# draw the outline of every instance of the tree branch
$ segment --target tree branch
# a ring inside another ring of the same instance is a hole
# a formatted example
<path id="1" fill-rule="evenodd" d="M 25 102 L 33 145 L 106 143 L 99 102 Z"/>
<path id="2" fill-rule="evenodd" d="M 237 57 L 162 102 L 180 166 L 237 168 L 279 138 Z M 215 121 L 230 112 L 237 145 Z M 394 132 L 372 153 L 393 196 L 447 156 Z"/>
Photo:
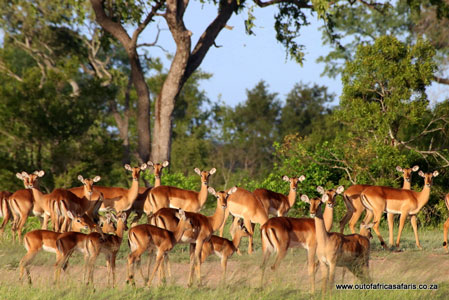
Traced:
<path id="1" fill-rule="evenodd" d="M 260 1 L 262 0 L 254 0 L 255 3 L 260 7 L 265 7 L 276 4 L 283 3 L 290 3 L 294 4 L 299 8 L 306 8 L 310 9 L 313 8 L 313 5 L 306 3 L 309 1 L 293 0 L 272 0 L 265 2 Z"/>
<path id="2" fill-rule="evenodd" d="M 449 79 L 447 78 L 443 78 L 436 76 L 434 76 L 434 81 L 441 84 L 445 84 L 449 85 Z"/>

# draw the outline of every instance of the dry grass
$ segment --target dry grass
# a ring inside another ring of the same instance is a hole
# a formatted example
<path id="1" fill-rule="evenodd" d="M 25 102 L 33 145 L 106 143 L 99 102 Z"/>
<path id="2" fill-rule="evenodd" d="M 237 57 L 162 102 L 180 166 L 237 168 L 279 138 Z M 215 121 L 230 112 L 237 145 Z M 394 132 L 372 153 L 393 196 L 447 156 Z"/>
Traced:
<path id="1" fill-rule="evenodd" d="M 104 258 L 98 259 L 95 271 L 95 289 L 84 287 L 81 282 L 83 261 L 80 254 L 72 256 L 68 270 L 62 277 L 62 284 L 57 287 L 52 285 L 54 254 L 40 253 L 33 263 L 31 274 L 33 278 L 32 288 L 18 280 L 18 263 L 26 251 L 20 243 L 13 243 L 7 236 L 0 244 L 0 299 L 84 299 L 120 299 L 124 297 L 135 299 L 171 299 L 175 298 L 194 299 L 306 299 L 314 298 L 308 292 L 309 288 L 307 275 L 305 250 L 297 249 L 290 251 L 278 270 L 274 272 L 268 268 L 264 286 L 260 286 L 260 265 L 262 257 L 260 249 L 260 240 L 257 233 L 255 246 L 257 250 L 253 255 L 234 256 L 228 263 L 227 285 L 219 285 L 221 270 L 219 261 L 216 257 L 210 258 L 202 267 L 203 283 L 201 287 L 187 288 L 188 260 L 187 246 L 178 245 L 171 255 L 172 269 L 172 276 L 165 285 L 160 287 L 154 282 L 152 288 L 143 288 L 143 282 L 139 274 L 136 278 L 137 288 L 130 287 L 125 284 L 126 276 L 126 256 L 129 250 L 125 240 L 122 246 L 117 266 L 117 286 L 114 290 L 107 286 L 107 276 Z M 402 238 L 403 252 L 391 252 L 382 250 L 376 237 L 372 241 L 373 249 L 371 256 L 371 274 L 375 283 L 390 283 L 439 284 L 438 291 L 334 291 L 332 299 L 364 298 L 373 299 L 407 299 L 419 297 L 445 298 L 449 289 L 448 279 L 449 271 L 449 257 L 441 246 L 442 240 L 442 229 L 420 229 L 420 237 L 424 250 L 420 251 L 415 248 L 413 232 L 407 227 Z M 341 283 L 342 271 L 338 269 L 335 283 Z M 353 283 L 353 276 L 347 273 L 344 283 Z M 317 271 L 317 288 L 320 288 L 321 273 Z M 387 230 L 381 231 L 387 238 Z M 240 248 L 246 250 L 246 243 Z"/>

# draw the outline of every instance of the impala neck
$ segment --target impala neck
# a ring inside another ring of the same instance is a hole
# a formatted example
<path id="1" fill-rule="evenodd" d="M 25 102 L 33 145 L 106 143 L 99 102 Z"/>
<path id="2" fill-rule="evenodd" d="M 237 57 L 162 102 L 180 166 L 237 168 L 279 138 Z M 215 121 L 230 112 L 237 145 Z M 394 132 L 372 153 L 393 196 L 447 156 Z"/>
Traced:
<path id="1" fill-rule="evenodd" d="M 319 206 L 317 210 L 314 218 L 315 224 L 316 233 L 317 245 L 318 247 L 323 246 L 327 243 L 328 237 L 328 233 L 326 229 L 325 223 L 323 219 L 323 214 L 321 209 L 321 205 Z"/>
<path id="2" fill-rule="evenodd" d="M 328 232 L 332 229 L 333 221 L 333 205 L 328 205 L 326 202 L 323 215 L 323 218 L 326 230 Z"/>
<path id="3" fill-rule="evenodd" d="M 47 204 L 44 198 L 45 195 L 37 188 L 35 187 L 33 187 L 31 188 L 34 199 L 38 204 L 40 206 L 45 210 L 47 211 L 49 209 Z"/>
<path id="4" fill-rule="evenodd" d="M 206 182 L 202 182 L 201 184 L 201 188 L 198 194 L 198 200 L 201 208 L 202 207 L 203 207 L 207 199 L 208 191 L 207 192 L 208 187 L 208 183 Z"/>
<path id="5" fill-rule="evenodd" d="M 416 192 L 418 201 L 418 210 L 419 210 L 424 206 L 426 205 L 429 200 L 430 196 L 430 194 L 431 186 L 430 186 L 426 184 L 421 191 L 422 192 Z"/>
<path id="6" fill-rule="evenodd" d="M 297 192 L 296 193 L 296 188 L 290 188 L 289 194 L 288 195 L 288 199 L 289 207 L 291 208 L 294 204 L 296 200 Z"/>
<path id="7" fill-rule="evenodd" d="M 224 221 L 225 209 L 217 201 L 217 206 L 215 212 L 212 216 L 207 217 L 214 231 L 218 230 L 222 225 Z"/>
<path id="8" fill-rule="evenodd" d="M 180 219 L 173 233 L 174 234 L 174 238 L 177 244 L 181 239 L 183 235 L 185 230 L 185 226 L 186 220 L 182 220 Z"/>
<path id="9" fill-rule="evenodd" d="M 161 185 L 161 180 L 160 176 L 155 176 L 155 180 L 154 187 L 156 187 Z"/>
<path id="10" fill-rule="evenodd" d="M 139 187 L 139 177 L 135 178 L 137 179 L 133 178 L 131 187 L 128 191 L 128 199 L 131 199 L 131 205 L 135 201 L 138 195 Z"/>
<path id="11" fill-rule="evenodd" d="M 404 178 L 403 186 L 402 189 L 405 189 L 410 190 L 411 188 L 411 178 L 410 181 L 408 181 Z"/>
<path id="12" fill-rule="evenodd" d="M 125 222 L 121 217 L 117 222 L 116 235 L 121 239 L 123 238 L 123 234 L 125 229 L 125 224 L 126 220 Z"/>

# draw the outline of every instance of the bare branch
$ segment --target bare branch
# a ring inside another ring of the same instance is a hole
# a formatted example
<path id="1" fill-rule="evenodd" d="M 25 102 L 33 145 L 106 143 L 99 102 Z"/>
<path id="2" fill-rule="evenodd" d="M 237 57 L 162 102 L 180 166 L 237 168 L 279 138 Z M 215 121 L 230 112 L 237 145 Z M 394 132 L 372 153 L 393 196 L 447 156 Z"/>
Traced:
<path id="1" fill-rule="evenodd" d="M 156 5 L 153 6 L 151 11 L 146 17 L 144 21 L 138 25 L 137 29 L 133 33 L 131 41 L 134 46 L 135 44 L 136 46 L 138 37 L 140 34 L 152 20 L 156 13 L 162 6 L 164 2 L 162 0 L 161 2 L 157 2 Z"/>
<path id="2" fill-rule="evenodd" d="M 6 75 L 17 80 L 21 82 L 23 82 L 23 79 L 18 75 L 8 68 L 4 63 L 5 62 L 0 61 L 0 70 L 4 72 Z"/>
<path id="3" fill-rule="evenodd" d="M 262 0 L 254 0 L 255 3 L 260 7 L 265 7 L 276 4 L 283 3 L 290 3 L 294 4 L 299 8 L 305 8 L 309 9 L 313 8 L 313 5 L 306 3 L 309 1 L 293 0 L 272 0 L 265 2 L 260 1 Z"/>
<path id="4" fill-rule="evenodd" d="M 443 78 L 436 76 L 434 76 L 434 81 L 436 81 L 436 82 L 441 84 L 445 84 L 449 85 L 449 79 L 447 78 Z"/>

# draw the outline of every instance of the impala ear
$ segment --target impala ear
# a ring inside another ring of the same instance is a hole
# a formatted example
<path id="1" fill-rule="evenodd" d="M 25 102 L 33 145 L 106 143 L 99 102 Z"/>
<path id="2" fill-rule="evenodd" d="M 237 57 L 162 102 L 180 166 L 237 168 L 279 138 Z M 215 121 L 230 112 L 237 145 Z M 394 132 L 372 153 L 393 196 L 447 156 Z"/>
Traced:
<path id="1" fill-rule="evenodd" d="M 167 167 L 169 165 L 169 161 L 164 161 L 162 164 L 163 167 Z"/>
<path id="2" fill-rule="evenodd" d="M 344 185 L 343 187 L 342 185 L 338 187 L 336 191 L 337 194 L 341 194 L 344 190 Z"/>
<path id="3" fill-rule="evenodd" d="M 20 173 L 16 173 L 16 177 L 21 180 L 25 179 L 24 178 L 24 176 Z"/>
<path id="4" fill-rule="evenodd" d="M 179 212 L 180 219 L 185 220 L 186 220 L 186 216 L 184 210 L 180 209 L 179 208 L 178 214 Z"/>
<path id="5" fill-rule="evenodd" d="M 129 164 L 125 164 L 124 167 L 126 170 L 131 171 L 132 171 L 132 169 L 130 165 Z"/>
<path id="6" fill-rule="evenodd" d="M 141 170 L 145 170 L 147 168 L 147 164 L 145 163 L 143 163 L 140 167 Z"/>
<path id="7" fill-rule="evenodd" d="M 425 177 L 424 173 L 421 171 L 419 171 L 418 174 L 419 176 L 424 177 Z"/>
<path id="8" fill-rule="evenodd" d="M 210 187 L 208 187 L 208 192 L 213 195 L 216 196 L 216 190 L 215 192 L 214 188 Z"/>
<path id="9" fill-rule="evenodd" d="M 300 175 L 302 176 L 298 177 L 298 180 L 301 182 L 305 180 L 306 179 L 304 175 Z"/>
<path id="10" fill-rule="evenodd" d="M 93 182 L 97 182 L 101 180 L 101 177 L 100 176 L 96 176 L 93 178 Z"/>
<path id="11" fill-rule="evenodd" d="M 201 176 L 201 172 L 199 168 L 196 168 L 194 169 L 195 173 L 196 173 Z"/>
<path id="12" fill-rule="evenodd" d="M 310 200 L 308 196 L 304 194 L 305 195 L 301 195 L 300 199 L 304 202 L 309 203 L 310 205 Z"/>
<path id="13" fill-rule="evenodd" d="M 23 178 L 28 178 L 29 176 L 30 175 L 26 172 L 24 170 L 21 174 Z"/>
<path id="14" fill-rule="evenodd" d="M 125 222 L 127 217 L 127 213 L 125 211 L 124 214 L 123 212 L 121 216 L 120 216 L 123 222 Z"/>
<path id="15" fill-rule="evenodd" d="M 324 194 L 321 199 L 322 202 L 324 203 L 328 201 L 329 199 L 329 198 L 328 194 Z"/>
<path id="16" fill-rule="evenodd" d="M 437 177 L 439 174 L 439 172 L 437 171 L 435 171 L 432 173 L 433 177 Z"/>
<path id="17" fill-rule="evenodd" d="M 148 161 L 147 164 L 149 166 L 153 167 L 154 165 L 152 161 Z"/>
<path id="18" fill-rule="evenodd" d="M 84 183 L 84 179 L 82 175 L 78 175 L 77 179 L 83 183 Z"/>
<path id="19" fill-rule="evenodd" d="M 210 175 L 211 173 L 211 175 L 215 173 L 216 172 L 216 168 L 212 168 L 209 172 Z"/>
<path id="20" fill-rule="evenodd" d="M 236 192 L 237 191 L 237 187 L 236 186 L 232 187 L 232 188 L 228 190 L 227 194 L 230 195 Z"/>
<path id="21" fill-rule="evenodd" d="M 317 189 L 318 192 L 323 195 L 325 192 L 324 188 L 322 186 L 318 186 Z"/>
<path id="22" fill-rule="evenodd" d="M 289 177 L 285 175 L 283 177 L 282 175 L 282 180 L 289 182 L 287 181 L 289 181 Z"/>
<path id="23" fill-rule="evenodd" d="M 418 165 L 414 165 L 416 166 L 413 166 L 412 171 L 415 172 L 419 170 L 419 166 Z"/>
<path id="24" fill-rule="evenodd" d="M 396 169 L 398 172 L 403 172 L 403 169 L 399 166 L 397 166 Z"/>
<path id="25" fill-rule="evenodd" d="M 38 171 L 35 171 L 34 174 L 35 174 L 39 177 L 43 177 L 45 174 L 46 173 L 42 170 Z"/>
<path id="26" fill-rule="evenodd" d="M 66 213 L 69 218 L 73 220 L 75 219 L 75 218 L 71 211 L 69 209 Z"/>

